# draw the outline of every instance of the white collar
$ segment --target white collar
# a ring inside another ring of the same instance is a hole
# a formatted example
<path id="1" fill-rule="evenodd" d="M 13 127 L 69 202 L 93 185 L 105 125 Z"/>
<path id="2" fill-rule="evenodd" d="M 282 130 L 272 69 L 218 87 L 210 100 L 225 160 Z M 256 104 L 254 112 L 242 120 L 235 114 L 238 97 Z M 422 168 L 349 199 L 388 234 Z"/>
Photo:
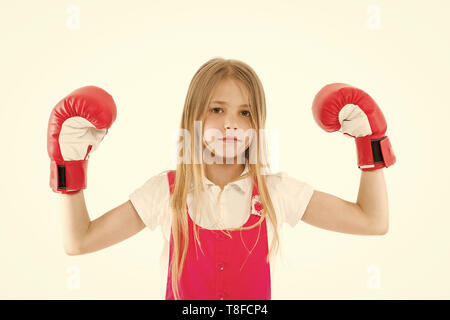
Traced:
<path id="1" fill-rule="evenodd" d="M 230 182 L 229 185 L 233 185 L 238 187 L 240 191 L 245 192 L 249 186 L 250 182 L 250 181 L 249 177 L 241 179 L 240 179 L 236 181 Z M 206 185 L 211 186 L 212 186 L 216 185 L 205 176 L 203 181 Z M 243 171 L 240 176 L 242 176 L 248 172 L 249 170 L 247 162 Z M 191 183 L 191 191 L 193 187 L 193 183 Z"/>

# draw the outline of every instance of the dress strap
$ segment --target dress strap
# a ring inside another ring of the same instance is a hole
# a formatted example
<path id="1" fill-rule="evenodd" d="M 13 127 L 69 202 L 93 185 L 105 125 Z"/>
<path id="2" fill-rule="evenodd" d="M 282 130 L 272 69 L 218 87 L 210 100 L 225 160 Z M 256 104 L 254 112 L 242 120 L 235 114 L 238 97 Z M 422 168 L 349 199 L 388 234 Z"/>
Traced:
<path id="1" fill-rule="evenodd" d="M 173 194 L 175 181 L 175 175 L 176 171 L 175 170 L 171 170 L 170 172 L 169 170 L 167 174 L 169 182 L 169 186 L 170 194 Z"/>

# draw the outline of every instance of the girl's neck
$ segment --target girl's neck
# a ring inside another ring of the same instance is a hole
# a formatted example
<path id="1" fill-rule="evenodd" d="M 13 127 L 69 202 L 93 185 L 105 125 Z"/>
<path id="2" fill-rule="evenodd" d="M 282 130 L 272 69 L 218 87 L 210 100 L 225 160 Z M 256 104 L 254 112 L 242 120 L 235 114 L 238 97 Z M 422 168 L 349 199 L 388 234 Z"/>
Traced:
<path id="1" fill-rule="evenodd" d="M 218 164 L 215 163 L 211 164 L 205 164 L 205 174 L 208 179 L 212 182 L 217 185 L 222 189 L 231 181 L 237 178 L 241 175 L 245 168 L 245 164 L 236 164 L 238 163 L 231 164 Z"/>

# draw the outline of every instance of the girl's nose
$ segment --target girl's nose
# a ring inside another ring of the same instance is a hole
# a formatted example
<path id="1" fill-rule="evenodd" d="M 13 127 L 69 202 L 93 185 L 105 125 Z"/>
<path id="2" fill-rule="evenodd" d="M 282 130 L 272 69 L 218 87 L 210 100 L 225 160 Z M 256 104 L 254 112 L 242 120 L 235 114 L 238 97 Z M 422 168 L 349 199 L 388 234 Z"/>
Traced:
<path id="1" fill-rule="evenodd" d="M 238 129 L 238 127 L 235 121 L 231 119 L 226 119 L 224 122 L 224 129 L 227 130 L 231 130 L 235 129 L 234 130 Z"/>

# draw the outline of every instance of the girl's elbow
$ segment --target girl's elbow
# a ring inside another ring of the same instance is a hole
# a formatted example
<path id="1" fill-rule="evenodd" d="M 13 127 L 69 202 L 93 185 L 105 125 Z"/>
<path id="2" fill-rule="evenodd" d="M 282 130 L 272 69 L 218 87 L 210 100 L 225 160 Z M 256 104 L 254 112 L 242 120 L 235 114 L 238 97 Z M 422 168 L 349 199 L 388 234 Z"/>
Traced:
<path id="1" fill-rule="evenodd" d="M 65 254 L 69 256 L 74 256 L 79 255 L 81 254 L 77 251 L 69 249 L 64 249 Z"/>
<path id="2" fill-rule="evenodd" d="M 389 229 L 389 222 L 387 221 L 382 223 L 379 222 L 375 224 L 373 224 L 371 230 L 370 234 L 375 235 L 385 235 L 388 233 Z"/>
<path id="3" fill-rule="evenodd" d="M 64 250 L 65 254 L 71 256 L 82 255 L 83 253 L 80 247 L 78 246 L 69 246 L 65 245 L 64 248 Z"/>
<path id="4" fill-rule="evenodd" d="M 389 230 L 389 226 L 387 225 L 384 226 L 379 229 L 377 234 L 380 235 L 385 235 L 387 234 Z"/>

